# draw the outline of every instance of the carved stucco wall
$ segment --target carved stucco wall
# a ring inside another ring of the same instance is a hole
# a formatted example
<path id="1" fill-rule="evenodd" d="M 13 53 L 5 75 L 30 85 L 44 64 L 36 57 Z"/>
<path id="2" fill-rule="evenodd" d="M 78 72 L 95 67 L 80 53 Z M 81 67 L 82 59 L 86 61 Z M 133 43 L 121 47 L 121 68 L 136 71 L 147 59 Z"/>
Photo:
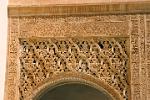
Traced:
<path id="1" fill-rule="evenodd" d="M 95 83 L 101 83 L 103 88 L 111 94 L 114 98 L 118 100 L 123 98 L 133 100 L 150 100 L 150 88 L 149 84 L 150 80 L 150 68 L 149 70 L 150 62 L 150 29 L 150 14 L 132 14 L 104 15 L 84 15 L 57 16 L 13 16 L 9 17 L 9 37 L 8 41 L 9 46 L 8 55 L 8 59 L 6 85 L 6 90 L 5 100 L 24 100 L 31 98 L 35 96 L 37 91 L 43 90 L 45 84 L 49 82 L 55 82 L 55 80 L 60 80 L 68 77 L 72 80 L 76 77 L 79 81 L 83 79 Z M 37 70 L 40 75 L 35 75 Z M 50 58 L 49 61 L 46 61 L 46 58 Z"/>

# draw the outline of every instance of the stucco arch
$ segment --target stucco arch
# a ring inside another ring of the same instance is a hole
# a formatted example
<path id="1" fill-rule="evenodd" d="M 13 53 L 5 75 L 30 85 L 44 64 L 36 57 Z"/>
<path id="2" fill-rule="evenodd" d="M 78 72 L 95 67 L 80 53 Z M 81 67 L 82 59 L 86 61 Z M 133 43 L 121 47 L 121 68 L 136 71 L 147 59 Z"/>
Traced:
<path id="1" fill-rule="evenodd" d="M 60 85 L 64 84 L 79 83 L 87 85 L 96 89 L 100 91 L 103 91 L 109 95 L 115 100 L 123 100 L 123 99 L 119 93 L 113 88 L 104 82 L 89 75 L 88 75 L 81 73 L 61 73 L 63 74 L 56 75 L 53 77 L 52 77 L 49 79 L 43 82 L 43 84 L 42 84 L 34 90 L 32 95 L 27 98 L 29 100 L 34 100 L 34 98 L 35 98 L 43 93 L 48 89 L 50 88 L 54 88 Z"/>

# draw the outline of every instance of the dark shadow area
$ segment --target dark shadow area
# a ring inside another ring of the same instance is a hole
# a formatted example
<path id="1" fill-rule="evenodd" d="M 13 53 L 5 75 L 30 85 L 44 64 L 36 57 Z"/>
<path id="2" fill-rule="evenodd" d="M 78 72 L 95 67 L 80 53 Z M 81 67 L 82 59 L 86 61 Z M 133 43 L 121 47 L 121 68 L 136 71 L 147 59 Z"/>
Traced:
<path id="1" fill-rule="evenodd" d="M 94 88 L 87 85 L 75 83 L 71 83 L 73 84 L 67 84 L 61 85 L 52 89 L 49 89 L 36 98 L 36 100 L 113 100 L 110 95 L 103 91 L 100 91 Z"/>

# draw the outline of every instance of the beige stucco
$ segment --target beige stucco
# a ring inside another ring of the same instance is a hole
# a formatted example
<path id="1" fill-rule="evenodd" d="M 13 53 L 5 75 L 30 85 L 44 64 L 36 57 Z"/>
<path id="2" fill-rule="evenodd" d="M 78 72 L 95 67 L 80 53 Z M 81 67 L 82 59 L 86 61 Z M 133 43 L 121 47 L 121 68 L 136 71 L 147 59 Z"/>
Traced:
<path id="1" fill-rule="evenodd" d="M 42 5 L 57 4 L 83 4 L 98 3 L 116 3 L 119 2 L 117 3 L 124 2 L 137 2 L 146 1 L 150 1 L 148 0 L 41 0 L 43 1 L 39 0 L 9 0 L 9 5 L 20 5 L 24 6 L 35 5 Z"/>
<path id="2" fill-rule="evenodd" d="M 43 0 L 45 1 L 37 0 L 18 0 L 20 1 L 16 0 L 10 0 L 10 3 L 8 4 L 13 5 L 41 5 L 56 4 L 72 4 L 87 3 L 99 3 L 110 2 L 110 0 L 54 0 L 56 1 L 52 0 Z"/>
<path id="3" fill-rule="evenodd" d="M 9 30 L 8 42 L 7 73 L 6 79 L 5 98 L 7 100 L 19 100 L 20 96 L 23 100 L 28 100 L 34 98 L 41 91 L 47 87 L 51 86 L 63 81 L 76 81 L 81 82 L 83 79 L 85 83 L 91 83 L 96 85 L 96 87 L 101 87 L 113 96 L 117 100 L 123 100 L 123 98 L 131 100 L 150 100 L 149 88 L 150 89 L 149 83 L 150 81 L 149 74 L 150 70 L 149 67 L 150 57 L 149 59 L 150 51 L 150 29 L 149 31 L 150 23 L 150 2 L 141 0 L 133 1 L 115 1 L 117 0 L 111 1 L 90 1 L 57 1 L 53 2 L 43 1 L 27 1 L 23 0 L 19 1 L 11 0 L 8 7 L 9 22 L 8 26 Z M 102 48 L 108 45 L 113 44 L 111 47 L 116 49 Z M 108 63 L 99 62 L 99 59 L 108 60 Z M 68 60 L 64 63 L 62 58 L 68 59 L 72 59 L 70 63 Z M 118 60 L 111 61 L 112 57 L 118 57 Z M 105 71 L 98 70 L 100 64 L 105 67 L 100 68 Z M 103 55 L 103 58 L 96 57 L 95 55 Z M 96 45 L 96 54 L 95 53 L 93 45 Z M 70 51 L 73 57 L 69 58 Z M 51 55 L 48 57 L 44 54 L 47 53 Z M 81 48 L 79 44 L 83 44 L 83 49 Z M 81 56 L 82 57 L 76 57 L 76 53 Z M 67 65 L 68 72 L 64 69 Z M 34 70 L 42 72 L 38 74 Z M 68 52 L 63 53 L 67 48 Z M 57 60 L 53 61 L 56 55 Z M 53 46 L 48 46 L 50 42 Z M 85 55 L 86 50 L 90 50 Z M 92 58 L 88 57 L 91 53 Z M 89 46 L 91 50 L 85 47 Z M 64 43 L 68 43 L 66 47 Z M 75 44 L 75 48 L 71 46 Z M 122 67 L 118 66 L 122 63 Z M 88 70 L 84 69 L 88 66 Z M 50 48 L 53 50 L 47 49 L 44 48 Z M 87 60 L 92 59 L 91 62 Z M 50 60 L 44 60 L 46 59 L 52 59 Z M 64 42 L 59 42 L 63 40 Z M 118 56 L 113 56 L 118 54 Z"/>
<path id="4" fill-rule="evenodd" d="M 7 45 L 7 24 L 8 26 L 7 19 L 8 19 L 7 16 L 7 0 L 0 0 L 0 16 L 1 14 L 0 21 L 0 31 L 1 29 L 0 34 L 0 100 L 4 100 L 4 93 L 5 81 L 5 77 L 6 63 L 7 47 L 6 43 Z"/>

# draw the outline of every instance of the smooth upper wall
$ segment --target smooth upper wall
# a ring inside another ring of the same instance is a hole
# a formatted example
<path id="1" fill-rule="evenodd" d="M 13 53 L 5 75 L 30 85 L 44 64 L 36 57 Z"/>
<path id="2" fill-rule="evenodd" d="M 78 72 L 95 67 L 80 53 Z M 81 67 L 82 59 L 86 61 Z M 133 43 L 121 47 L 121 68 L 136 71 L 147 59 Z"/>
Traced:
<path id="1" fill-rule="evenodd" d="M 146 1 L 150 1 L 150 0 L 9 0 L 9 5 L 18 6 L 18 5 L 23 6 L 39 5 L 43 5 L 58 4 L 86 4 L 89 3 L 87 4 L 94 3 L 109 3 L 124 2 L 133 2 Z"/>
<path id="2" fill-rule="evenodd" d="M 8 17 L 7 19 L 7 2 L 9 1 L 5 0 L 0 0 L 0 100 L 4 100 L 4 94 L 5 80 L 6 63 L 7 46 L 7 23 L 8 25 L 7 21 Z"/>

